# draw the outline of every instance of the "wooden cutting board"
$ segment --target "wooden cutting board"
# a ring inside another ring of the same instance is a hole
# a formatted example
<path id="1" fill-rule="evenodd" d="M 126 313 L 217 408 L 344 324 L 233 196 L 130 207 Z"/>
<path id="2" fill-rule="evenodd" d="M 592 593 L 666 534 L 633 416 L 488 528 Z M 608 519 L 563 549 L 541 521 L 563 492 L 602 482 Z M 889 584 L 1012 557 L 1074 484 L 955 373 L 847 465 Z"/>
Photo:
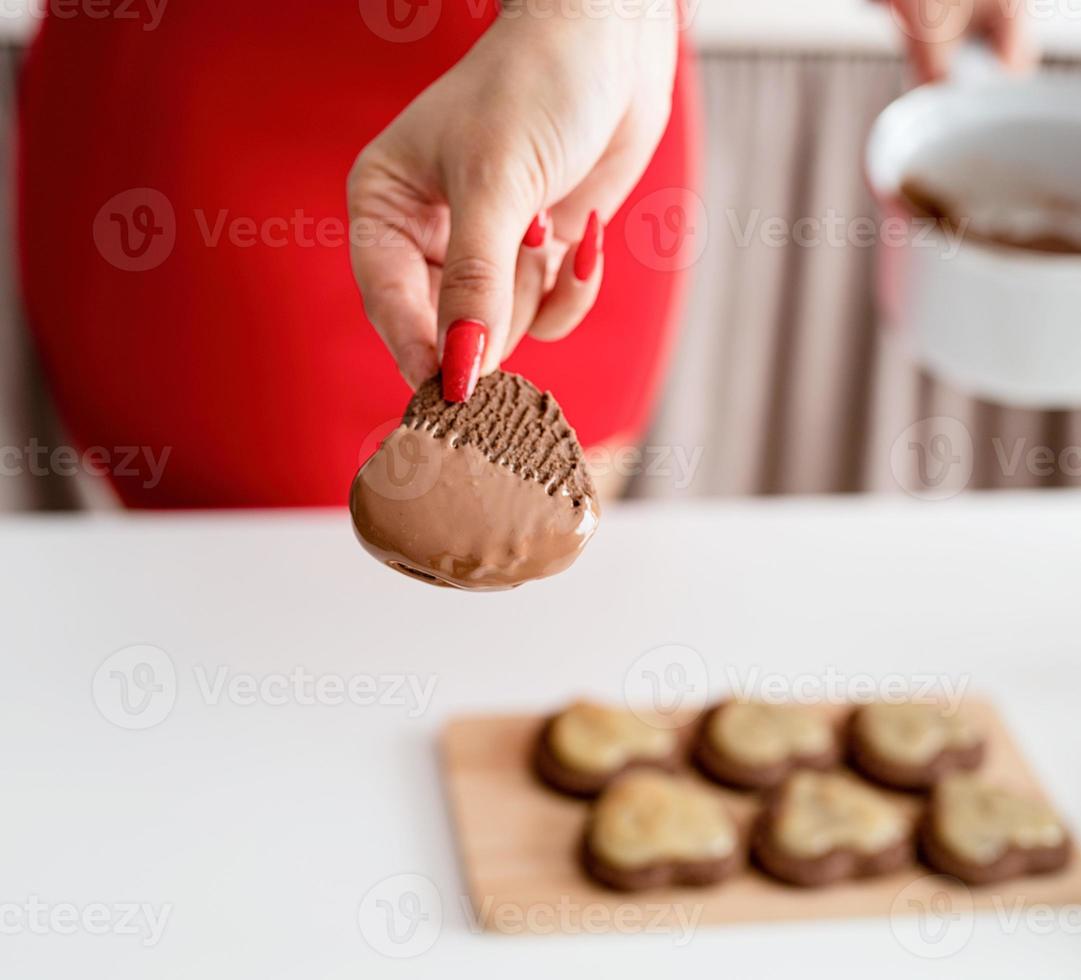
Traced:
<path id="1" fill-rule="evenodd" d="M 589 804 L 563 797 L 539 784 L 531 769 L 531 756 L 542 716 L 474 716 L 451 721 L 441 734 L 445 777 L 468 894 L 478 925 L 503 933 L 527 933 L 679 930 L 698 925 L 871 916 L 911 917 L 927 911 L 962 915 L 992 907 L 1005 917 L 1023 908 L 1081 903 L 1081 859 L 1060 873 L 1014 880 L 999 885 L 968 888 L 917 864 L 882 878 L 837 884 L 821 890 L 804 890 L 778 883 L 751 867 L 720 885 L 699 889 L 666 889 L 627 895 L 599 887 L 583 874 L 576 859 Z M 981 772 L 993 781 L 1041 796 L 1045 794 L 998 713 L 989 704 L 967 703 L 964 710 L 988 733 L 988 754 Z M 746 827 L 759 806 L 756 795 L 722 789 L 736 818 Z M 920 798 L 897 794 L 905 806 L 916 809 Z M 821 709 L 834 715 L 846 709 L 830 705 Z"/>

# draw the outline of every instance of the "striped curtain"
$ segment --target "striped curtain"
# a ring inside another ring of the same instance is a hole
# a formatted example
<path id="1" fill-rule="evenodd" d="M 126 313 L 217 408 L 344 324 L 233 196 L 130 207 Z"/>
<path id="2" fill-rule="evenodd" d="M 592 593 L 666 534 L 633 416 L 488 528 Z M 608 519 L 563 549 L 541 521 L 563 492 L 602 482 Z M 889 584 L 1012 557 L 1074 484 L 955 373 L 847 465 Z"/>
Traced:
<path id="1" fill-rule="evenodd" d="M 847 54 L 731 53 L 704 58 L 702 64 L 707 145 L 702 193 L 709 218 L 707 249 L 696 264 L 690 306 L 662 405 L 648 440 L 655 459 L 672 446 L 699 462 L 689 482 L 678 467 L 637 478 L 631 489 L 636 497 L 928 490 L 926 466 L 941 447 L 965 458 L 952 478 L 969 489 L 1081 484 L 1081 451 L 1062 457 L 1081 444 L 1081 413 L 1023 411 L 973 400 L 914 368 L 874 311 L 874 248 L 865 236 L 877 213 L 862 173 L 864 145 L 875 117 L 906 88 L 904 65 L 896 58 Z M 769 220 L 796 233 L 783 247 L 767 232 Z"/>

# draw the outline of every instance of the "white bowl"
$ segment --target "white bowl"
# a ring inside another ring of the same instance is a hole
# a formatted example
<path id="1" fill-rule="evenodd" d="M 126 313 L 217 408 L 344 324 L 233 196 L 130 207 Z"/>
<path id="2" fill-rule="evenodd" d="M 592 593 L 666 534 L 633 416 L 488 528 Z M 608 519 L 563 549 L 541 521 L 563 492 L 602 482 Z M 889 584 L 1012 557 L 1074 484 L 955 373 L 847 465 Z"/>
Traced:
<path id="1" fill-rule="evenodd" d="M 897 100 L 883 112 L 872 129 L 865 162 L 870 186 L 890 225 L 910 230 L 878 249 L 878 298 L 888 325 L 899 331 L 912 355 L 929 370 L 973 395 L 1014 405 L 1047 409 L 1081 408 L 1081 255 L 1048 253 L 957 238 L 929 220 L 914 218 L 897 196 L 902 180 L 913 173 L 954 169 L 949 181 L 980 180 L 983 160 L 989 168 L 1005 168 L 1028 175 L 1029 186 L 1081 200 L 1081 83 L 1044 78 L 1014 79 L 998 76 L 989 79 L 922 86 Z"/>

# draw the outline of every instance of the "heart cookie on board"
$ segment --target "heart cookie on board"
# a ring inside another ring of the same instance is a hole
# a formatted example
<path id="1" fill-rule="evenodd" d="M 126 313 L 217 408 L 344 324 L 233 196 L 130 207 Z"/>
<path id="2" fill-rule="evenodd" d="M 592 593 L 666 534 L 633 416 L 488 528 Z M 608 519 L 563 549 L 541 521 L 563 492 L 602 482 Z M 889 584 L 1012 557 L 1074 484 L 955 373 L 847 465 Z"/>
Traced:
<path id="1" fill-rule="evenodd" d="M 793 770 L 800 768 L 826 769 L 836 764 L 839 758 L 838 740 L 832 723 L 822 712 L 802 705 L 731 701 L 720 705 L 707 713 L 699 729 L 694 750 L 694 759 L 704 773 L 719 782 L 740 788 L 755 789 L 776 786 Z"/>
<path id="2" fill-rule="evenodd" d="M 985 884 L 1028 874 L 1049 873 L 1065 866 L 1071 857 L 1071 844 L 1067 830 L 1052 808 L 1043 802 L 967 774 L 955 774 L 946 777 L 936 786 L 927 815 L 921 827 L 920 844 L 925 858 L 936 870 L 953 875 L 970 884 Z"/>
<path id="3" fill-rule="evenodd" d="M 752 844 L 756 860 L 772 876 L 793 884 L 814 887 L 840 880 L 883 874 L 905 865 L 911 858 L 911 820 L 904 810 L 884 794 L 845 773 L 796 771 L 774 792 L 755 825 Z"/>
<path id="4" fill-rule="evenodd" d="M 672 885 L 702 885 L 717 882 L 733 873 L 742 864 L 739 831 L 719 793 L 696 779 L 651 770 L 637 770 L 620 777 L 606 789 L 593 806 L 584 841 L 584 864 L 589 874 L 602 883 L 621 890 L 637 890 Z"/>
<path id="5" fill-rule="evenodd" d="M 672 729 L 651 724 L 647 718 L 631 711 L 580 700 L 549 720 L 541 731 L 535 757 L 537 771 L 546 783 L 559 791 L 576 796 L 595 796 L 614 778 L 633 767 L 648 766 L 670 769 L 677 765 L 678 736 Z"/>
<path id="6" fill-rule="evenodd" d="M 905 702 L 901 703 L 875 703 L 859 707 L 852 714 L 848 727 L 849 758 L 855 768 L 873 780 L 897 789 L 927 789 L 948 772 L 974 769 L 983 761 L 985 736 L 969 719 L 963 711 L 952 711 L 942 704 Z"/>

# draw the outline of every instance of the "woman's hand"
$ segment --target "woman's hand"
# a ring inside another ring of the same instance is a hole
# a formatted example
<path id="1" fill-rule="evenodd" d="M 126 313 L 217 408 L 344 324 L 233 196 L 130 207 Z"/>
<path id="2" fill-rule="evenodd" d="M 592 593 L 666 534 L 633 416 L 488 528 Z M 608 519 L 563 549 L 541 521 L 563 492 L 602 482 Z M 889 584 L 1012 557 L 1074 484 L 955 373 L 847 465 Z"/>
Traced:
<path id="1" fill-rule="evenodd" d="M 357 159 L 348 181 L 353 267 L 368 317 L 389 348 L 406 380 L 415 388 L 438 371 L 443 350 L 444 393 L 458 401 L 471 395 L 478 373 L 494 371 L 526 332 L 546 341 L 564 336 L 582 320 L 598 295 L 603 271 L 603 224 L 624 202 L 654 153 L 670 114 L 677 45 L 676 15 L 618 15 L 619 5 L 602 17 L 567 2 L 553 6 L 551 16 L 540 17 L 508 0 L 499 18 L 462 61 L 420 95 Z"/>
<path id="2" fill-rule="evenodd" d="M 921 81 L 934 81 L 947 76 L 955 48 L 966 35 L 973 34 L 984 38 L 1002 63 L 1009 70 L 1019 71 L 1030 68 L 1036 57 L 1025 36 L 1022 17 L 1025 5 L 1007 0 L 890 0 L 896 16 L 906 35 L 912 62 Z"/>

